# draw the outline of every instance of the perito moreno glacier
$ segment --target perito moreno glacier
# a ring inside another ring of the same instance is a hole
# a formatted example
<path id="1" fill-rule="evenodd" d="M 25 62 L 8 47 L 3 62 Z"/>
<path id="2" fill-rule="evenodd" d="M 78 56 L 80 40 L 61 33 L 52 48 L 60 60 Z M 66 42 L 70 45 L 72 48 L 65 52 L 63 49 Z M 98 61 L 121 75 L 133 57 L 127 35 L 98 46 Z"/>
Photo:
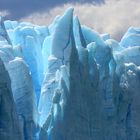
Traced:
<path id="1" fill-rule="evenodd" d="M 62 16 L 57 16 L 51 25 L 47 26 L 38 26 L 31 23 L 6 20 L 5 22 L 1 17 L 0 20 L 0 140 L 140 140 L 140 28 L 130 27 L 122 38 L 120 42 L 112 39 L 108 33 L 100 34 L 92 29 L 80 24 L 79 18 L 73 15 L 73 8 L 69 8 Z"/>

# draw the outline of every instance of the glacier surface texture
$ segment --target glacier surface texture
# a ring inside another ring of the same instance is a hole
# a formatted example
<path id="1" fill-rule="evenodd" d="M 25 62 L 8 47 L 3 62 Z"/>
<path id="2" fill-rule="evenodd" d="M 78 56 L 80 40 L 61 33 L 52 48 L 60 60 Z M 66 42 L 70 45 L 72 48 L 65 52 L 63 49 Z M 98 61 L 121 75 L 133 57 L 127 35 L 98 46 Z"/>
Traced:
<path id="1" fill-rule="evenodd" d="M 120 42 L 112 39 L 108 33 L 101 34 L 88 27 L 81 25 L 78 17 L 73 15 L 73 8 L 69 8 L 62 16 L 57 16 L 51 25 L 47 26 L 39 26 L 31 23 L 14 21 L 0 19 L 0 140 L 140 140 L 140 28 L 130 27 L 122 38 Z"/>

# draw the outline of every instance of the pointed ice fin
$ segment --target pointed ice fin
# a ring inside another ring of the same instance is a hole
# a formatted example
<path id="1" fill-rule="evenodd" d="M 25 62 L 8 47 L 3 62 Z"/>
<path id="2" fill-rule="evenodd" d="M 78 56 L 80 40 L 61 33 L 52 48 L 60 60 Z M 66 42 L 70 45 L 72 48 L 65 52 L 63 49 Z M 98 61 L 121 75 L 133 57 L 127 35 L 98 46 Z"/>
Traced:
<path id="1" fill-rule="evenodd" d="M 73 38 L 72 39 L 73 31 L 73 8 L 71 8 L 67 10 L 65 14 L 61 17 L 54 33 L 52 43 L 52 54 L 56 57 L 60 59 L 64 62 L 65 60 L 65 62 L 69 60 L 69 56 L 71 49 L 71 44 L 72 46 L 71 42 Z M 67 54 L 66 56 L 65 54 L 65 50 Z"/>

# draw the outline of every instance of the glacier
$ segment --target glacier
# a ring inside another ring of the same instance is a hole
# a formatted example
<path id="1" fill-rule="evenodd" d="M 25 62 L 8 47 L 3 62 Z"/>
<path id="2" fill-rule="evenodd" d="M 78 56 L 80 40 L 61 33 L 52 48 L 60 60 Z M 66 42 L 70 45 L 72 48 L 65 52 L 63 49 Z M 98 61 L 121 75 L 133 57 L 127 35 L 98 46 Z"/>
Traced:
<path id="1" fill-rule="evenodd" d="M 100 34 L 96 31 L 84 25 L 81 25 L 80 21 L 77 16 L 74 15 L 74 8 L 69 8 L 64 14 L 56 17 L 50 26 L 41 26 L 26 22 L 13 21 L 7 20 L 5 22 L 1 16 L 0 21 L 0 140 L 140 140 L 140 85 L 140 28 L 136 27 L 130 27 L 124 35 L 120 42 L 114 39 L 107 33 Z"/>

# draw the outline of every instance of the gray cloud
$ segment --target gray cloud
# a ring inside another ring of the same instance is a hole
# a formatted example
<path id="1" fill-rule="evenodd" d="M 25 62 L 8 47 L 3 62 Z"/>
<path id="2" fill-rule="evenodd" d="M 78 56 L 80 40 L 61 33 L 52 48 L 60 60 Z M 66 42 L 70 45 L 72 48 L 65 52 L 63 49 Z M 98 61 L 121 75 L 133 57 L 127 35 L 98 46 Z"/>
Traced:
<path id="1" fill-rule="evenodd" d="M 105 4 L 98 6 L 100 5 L 86 4 L 67 4 L 55 7 L 49 13 L 44 11 L 45 12 L 35 13 L 25 18 L 21 19 L 21 21 L 28 21 L 32 22 L 36 24 L 45 25 L 49 25 L 53 20 L 56 15 L 64 13 L 64 12 L 67 8 L 71 6 L 75 8 L 75 13 L 80 19 L 81 23 L 86 25 L 96 30 L 101 33 L 105 33 L 106 32 L 111 34 L 113 38 L 119 40 L 127 29 L 131 26 L 135 26 L 140 27 L 140 17 L 139 19 L 140 13 L 140 7 L 139 9 L 140 0 L 107 0 Z"/>
<path id="2" fill-rule="evenodd" d="M 21 19 L 19 18 L 27 16 L 35 12 L 48 11 L 52 8 L 57 7 L 55 6 L 60 6 L 67 3 L 92 3 L 96 4 L 96 3 L 100 4 L 104 2 L 104 0 L 0 0 L 0 11 L 8 11 L 9 14 L 8 15 L 7 14 L 5 18 L 14 19 Z"/>

